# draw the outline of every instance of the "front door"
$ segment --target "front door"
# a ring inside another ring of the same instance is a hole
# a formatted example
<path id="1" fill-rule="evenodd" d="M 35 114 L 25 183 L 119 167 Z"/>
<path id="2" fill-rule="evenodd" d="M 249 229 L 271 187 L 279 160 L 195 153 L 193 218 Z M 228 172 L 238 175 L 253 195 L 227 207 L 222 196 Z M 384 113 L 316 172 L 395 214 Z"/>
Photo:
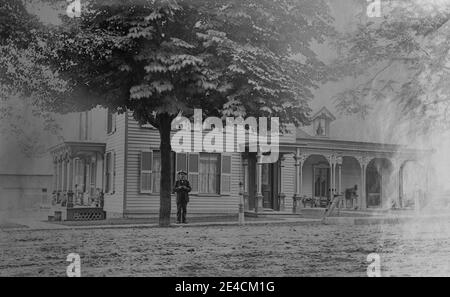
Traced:
<path id="1" fill-rule="evenodd" d="M 314 167 L 314 197 L 317 198 L 324 200 L 324 199 L 329 198 L 329 177 L 330 169 L 327 167 L 318 166 Z"/>
<path id="2" fill-rule="evenodd" d="M 367 173 L 366 177 L 367 183 L 366 182 L 367 194 L 367 207 L 370 208 L 374 208 L 379 207 L 381 206 L 382 192 L 382 177 L 375 167 L 372 166 L 367 169 Z"/>
<path id="3" fill-rule="evenodd" d="M 277 164 L 262 164 L 262 184 L 263 204 L 263 208 L 272 209 L 277 209 L 277 200 L 275 199 L 277 196 L 277 190 L 276 188 L 277 184 L 276 180 L 277 176 L 275 169 Z"/>

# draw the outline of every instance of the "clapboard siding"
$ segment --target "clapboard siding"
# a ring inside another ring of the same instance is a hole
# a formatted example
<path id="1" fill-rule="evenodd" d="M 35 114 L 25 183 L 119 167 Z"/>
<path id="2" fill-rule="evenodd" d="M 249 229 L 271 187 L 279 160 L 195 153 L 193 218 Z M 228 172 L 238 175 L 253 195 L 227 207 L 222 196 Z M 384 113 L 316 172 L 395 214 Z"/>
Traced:
<path id="1" fill-rule="evenodd" d="M 160 199 L 158 194 L 140 194 L 140 152 L 147 150 L 159 150 L 160 142 L 159 133 L 157 130 L 149 128 L 142 128 L 133 118 L 131 114 L 128 114 L 128 130 L 127 137 L 128 141 L 127 160 L 127 180 L 126 207 L 125 212 L 128 217 L 134 214 L 154 214 L 159 213 Z M 243 175 L 241 163 L 241 158 L 239 153 L 233 153 L 232 158 L 231 191 L 230 195 L 199 195 L 191 194 L 188 213 L 235 213 L 238 211 L 239 195 L 239 182 L 243 179 Z M 172 212 L 176 211 L 175 195 L 172 195 Z"/>
<path id="2" fill-rule="evenodd" d="M 114 193 L 105 193 L 105 206 L 104 208 L 108 217 L 114 217 L 123 216 L 123 211 L 125 190 L 124 186 L 125 174 L 125 150 L 126 140 L 125 142 L 126 134 L 126 114 L 121 114 L 116 116 L 116 128 L 114 132 L 108 135 L 106 145 L 106 153 L 110 152 L 114 152 L 115 156 L 115 189 Z M 106 117 L 106 111 L 105 109 L 105 119 Z"/>

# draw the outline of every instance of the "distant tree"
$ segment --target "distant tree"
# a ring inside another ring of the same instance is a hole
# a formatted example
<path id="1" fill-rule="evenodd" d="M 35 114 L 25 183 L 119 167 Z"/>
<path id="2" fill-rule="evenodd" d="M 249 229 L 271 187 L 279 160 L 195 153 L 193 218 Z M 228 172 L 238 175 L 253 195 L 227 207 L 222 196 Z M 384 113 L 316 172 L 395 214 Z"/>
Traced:
<path id="1" fill-rule="evenodd" d="M 367 23 L 359 25 L 354 31 L 346 33 L 337 43 L 340 55 L 333 68 L 335 78 L 353 77 L 358 83 L 335 96 L 340 112 L 367 114 L 370 110 L 372 103 L 389 97 L 403 112 L 399 117 L 414 119 L 414 123 L 420 123 L 420 127 L 426 129 L 441 124 L 450 125 L 448 121 L 450 102 L 450 74 L 450 45 L 449 41 L 450 31 L 450 3 L 446 1 L 382 1 L 382 18 L 368 19 Z M 400 68 L 405 74 L 395 78 L 389 73 Z"/>
<path id="2" fill-rule="evenodd" d="M 57 74 L 47 62 L 47 50 L 43 37 L 46 28 L 41 24 L 36 16 L 31 15 L 27 10 L 24 2 L 16 0 L 5 0 L 0 3 L 0 119 L 1 126 L 0 133 L 14 137 L 18 142 L 22 144 L 20 148 L 28 155 L 42 155 L 45 151 L 43 144 L 39 142 L 39 136 L 35 125 L 39 122 L 41 130 L 55 133 L 58 128 L 50 112 L 43 108 L 43 102 L 49 102 L 48 98 L 56 93 L 62 93 L 65 89 L 65 82 L 58 78 Z"/>
<path id="3" fill-rule="evenodd" d="M 170 139 L 171 122 L 180 113 L 189 117 L 194 108 L 201 108 L 206 116 L 226 116 L 230 115 L 279 117 L 281 121 L 300 125 L 307 122 L 310 110 L 308 104 L 317 83 L 325 79 L 325 67 L 310 48 L 313 41 L 322 42 L 332 31 L 327 5 L 322 1 L 225 0 L 211 1 L 185 0 L 94 0 L 82 2 L 81 18 L 64 18 L 61 26 L 44 35 L 47 61 L 66 83 L 64 95 L 56 91 L 54 96 L 39 99 L 39 103 L 47 111 L 62 113 L 87 110 L 98 105 L 120 112 L 130 110 L 141 124 L 149 123 L 159 130 L 161 142 L 160 226 L 168 226 L 170 221 L 171 197 Z"/>

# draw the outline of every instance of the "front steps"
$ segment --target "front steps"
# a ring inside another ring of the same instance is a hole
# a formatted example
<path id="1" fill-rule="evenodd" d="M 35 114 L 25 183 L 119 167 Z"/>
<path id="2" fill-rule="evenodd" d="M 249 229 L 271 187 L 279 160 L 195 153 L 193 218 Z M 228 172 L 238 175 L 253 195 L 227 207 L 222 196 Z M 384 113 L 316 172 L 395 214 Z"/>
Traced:
<path id="1" fill-rule="evenodd" d="M 318 219 L 322 219 L 325 213 L 326 208 L 298 208 L 295 214 L 291 210 L 287 211 L 277 211 L 270 209 L 264 209 L 261 211 L 256 213 L 255 211 L 246 211 L 245 214 L 246 217 L 271 218 L 297 218 Z M 390 211 L 386 209 L 367 209 L 363 210 L 341 209 L 335 209 L 330 215 L 329 217 L 375 217 L 385 215 Z"/>

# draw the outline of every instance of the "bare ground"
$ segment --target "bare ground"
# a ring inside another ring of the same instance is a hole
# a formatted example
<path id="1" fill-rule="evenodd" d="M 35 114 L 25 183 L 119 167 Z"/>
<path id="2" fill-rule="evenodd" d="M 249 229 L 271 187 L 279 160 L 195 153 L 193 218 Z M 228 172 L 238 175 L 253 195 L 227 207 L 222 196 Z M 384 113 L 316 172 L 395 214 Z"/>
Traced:
<path id="1" fill-rule="evenodd" d="M 0 232 L 0 276 L 65 276 L 68 263 L 65 259 L 69 253 L 78 253 L 81 257 L 82 276 L 366 276 L 368 254 L 375 252 L 381 255 L 382 276 L 450 276 L 450 229 L 449 222 L 438 222 L 392 225 L 372 225 L 355 226 L 329 225 L 279 226 L 273 225 L 214 227 L 191 227 L 135 229 L 107 229 L 85 230 Z"/>

